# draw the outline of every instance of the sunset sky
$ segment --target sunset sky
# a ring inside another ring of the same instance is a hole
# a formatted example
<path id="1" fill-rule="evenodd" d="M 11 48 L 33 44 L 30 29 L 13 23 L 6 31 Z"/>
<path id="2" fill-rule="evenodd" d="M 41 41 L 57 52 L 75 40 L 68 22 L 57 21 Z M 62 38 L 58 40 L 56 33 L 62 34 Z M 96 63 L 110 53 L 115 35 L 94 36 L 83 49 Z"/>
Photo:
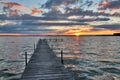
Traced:
<path id="1" fill-rule="evenodd" d="M 36 34 L 39 35 L 106 35 L 120 32 L 120 0 L 0 0 L 0 35 L 7 35 L 5 34 L 14 35 Z"/>

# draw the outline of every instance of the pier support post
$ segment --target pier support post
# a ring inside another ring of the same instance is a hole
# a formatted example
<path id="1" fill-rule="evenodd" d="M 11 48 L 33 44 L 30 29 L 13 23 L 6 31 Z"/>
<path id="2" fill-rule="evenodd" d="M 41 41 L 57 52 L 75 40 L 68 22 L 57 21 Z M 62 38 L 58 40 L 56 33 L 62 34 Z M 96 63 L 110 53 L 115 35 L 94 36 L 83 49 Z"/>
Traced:
<path id="1" fill-rule="evenodd" d="M 25 52 L 25 64 L 27 67 L 27 52 Z"/>
<path id="2" fill-rule="evenodd" d="M 34 52 L 36 47 L 36 46 L 34 42 Z"/>
<path id="3" fill-rule="evenodd" d="M 61 49 L 61 63 L 64 64 L 63 55 L 63 51 Z"/>
<path id="4" fill-rule="evenodd" d="M 53 51 L 53 44 L 51 44 L 51 48 Z"/>

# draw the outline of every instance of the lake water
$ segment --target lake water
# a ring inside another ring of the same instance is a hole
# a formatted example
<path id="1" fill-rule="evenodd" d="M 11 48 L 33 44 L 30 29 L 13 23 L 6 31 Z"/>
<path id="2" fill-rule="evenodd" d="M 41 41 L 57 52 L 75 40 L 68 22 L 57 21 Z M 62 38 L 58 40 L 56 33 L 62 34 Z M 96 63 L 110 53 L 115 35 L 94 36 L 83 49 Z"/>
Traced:
<path id="1" fill-rule="evenodd" d="M 49 44 L 53 49 L 57 56 L 60 57 L 60 53 L 62 49 L 64 53 L 64 64 L 65 66 L 74 76 L 76 80 L 101 80 L 106 77 L 113 77 L 117 79 L 115 80 L 119 80 L 120 74 L 120 37 L 114 36 L 82 36 L 76 37 L 78 36 L 73 36 L 69 37 L 61 36 L 55 37 L 57 36 L 50 37 L 52 36 L 42 37 L 10 37 L 6 36 L 8 37 L 0 37 L 0 80 L 18 80 L 20 77 L 25 67 L 24 54 L 27 50 L 28 56 L 28 61 L 31 56 L 34 50 L 34 44 L 37 44 L 37 42 L 39 39 L 40 38 L 44 39 L 48 39 Z M 105 80 L 109 80 L 111 79 L 107 79 Z"/>

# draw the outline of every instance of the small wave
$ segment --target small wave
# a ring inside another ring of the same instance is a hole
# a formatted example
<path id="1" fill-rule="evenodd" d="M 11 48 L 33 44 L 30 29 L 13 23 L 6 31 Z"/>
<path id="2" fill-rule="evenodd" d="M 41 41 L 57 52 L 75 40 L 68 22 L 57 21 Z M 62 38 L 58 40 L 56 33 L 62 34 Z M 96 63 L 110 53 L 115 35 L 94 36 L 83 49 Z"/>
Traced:
<path id="1" fill-rule="evenodd" d="M 7 69 L 5 69 L 0 71 L 0 79 L 3 78 L 2 80 L 19 80 L 20 77 L 16 77 L 20 75 L 20 73 L 10 73 L 10 72 L 9 73 Z M 7 72 L 6 71 L 7 71 Z"/>
<path id="2" fill-rule="evenodd" d="M 85 54 L 92 55 L 99 56 L 101 54 L 91 53 L 87 53 Z"/>
<path id="3" fill-rule="evenodd" d="M 114 68 L 100 68 L 102 71 L 112 73 L 120 75 L 120 69 Z"/>
<path id="4" fill-rule="evenodd" d="M 95 75 L 99 76 L 104 74 L 103 73 L 95 70 L 89 70 L 89 72 L 88 76 L 97 76 Z"/>
<path id="5" fill-rule="evenodd" d="M 117 65 L 115 66 L 120 65 L 120 62 L 116 62 L 106 61 L 98 61 L 104 63 L 108 65 Z"/>
<path id="6" fill-rule="evenodd" d="M 112 75 L 113 74 L 109 74 L 102 76 L 98 79 L 96 80 L 120 80 L 120 76 Z"/>
<path id="7" fill-rule="evenodd" d="M 74 80 L 94 80 L 92 79 L 91 79 L 86 76 L 83 76 L 79 77 L 76 79 Z"/>
<path id="8" fill-rule="evenodd" d="M 3 61 L 5 59 L 0 59 L 0 61 Z"/>
<path id="9" fill-rule="evenodd" d="M 6 60 L 5 62 L 9 63 L 18 62 L 24 62 L 24 60 Z"/>

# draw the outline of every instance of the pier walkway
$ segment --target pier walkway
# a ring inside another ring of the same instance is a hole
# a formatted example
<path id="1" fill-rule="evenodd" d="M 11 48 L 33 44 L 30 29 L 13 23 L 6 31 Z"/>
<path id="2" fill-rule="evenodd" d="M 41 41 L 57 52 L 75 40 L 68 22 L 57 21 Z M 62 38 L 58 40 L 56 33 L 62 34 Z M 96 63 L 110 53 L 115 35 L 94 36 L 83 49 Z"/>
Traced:
<path id="1" fill-rule="evenodd" d="M 66 68 L 65 70 L 65 68 L 58 58 L 56 56 L 49 46 L 46 40 L 39 40 L 37 46 L 37 47 L 34 52 L 24 71 L 20 80 L 74 80 L 74 79 L 70 74 Z"/>

